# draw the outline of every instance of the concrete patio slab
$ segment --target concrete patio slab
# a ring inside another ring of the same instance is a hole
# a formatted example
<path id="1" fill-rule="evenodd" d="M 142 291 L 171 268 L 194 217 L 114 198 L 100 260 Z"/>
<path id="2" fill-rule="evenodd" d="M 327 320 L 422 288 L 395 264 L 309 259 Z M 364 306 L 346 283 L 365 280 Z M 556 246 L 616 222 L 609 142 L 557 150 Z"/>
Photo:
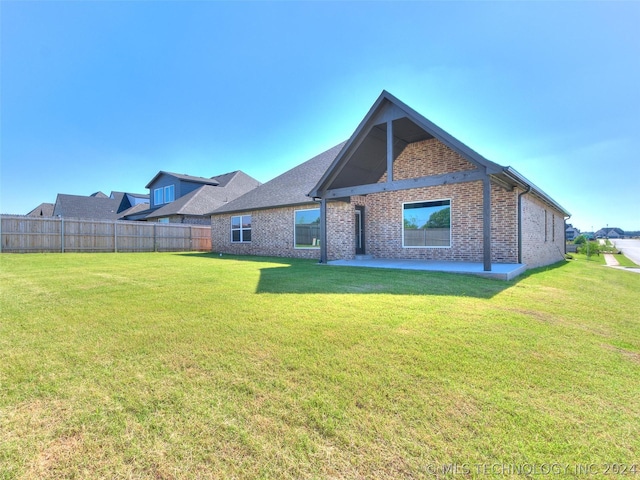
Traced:
<path id="1" fill-rule="evenodd" d="M 492 264 L 492 271 L 484 271 L 483 263 L 461 262 L 452 262 L 421 260 L 399 259 L 355 259 L 353 260 L 336 260 L 327 262 L 328 265 L 335 266 L 342 266 L 395 269 L 418 270 L 477 275 L 479 276 L 503 280 L 511 280 L 526 271 L 526 264 Z"/>

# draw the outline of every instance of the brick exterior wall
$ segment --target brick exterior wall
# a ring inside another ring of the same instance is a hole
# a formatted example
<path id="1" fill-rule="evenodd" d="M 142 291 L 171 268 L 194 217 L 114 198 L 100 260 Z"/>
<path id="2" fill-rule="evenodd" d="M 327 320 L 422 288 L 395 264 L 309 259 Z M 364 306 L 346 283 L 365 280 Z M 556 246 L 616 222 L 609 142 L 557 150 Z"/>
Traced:
<path id="1" fill-rule="evenodd" d="M 527 264 L 528 268 L 533 268 L 550 264 L 563 260 L 565 244 L 564 235 L 564 218 L 563 214 L 544 202 L 529 194 L 524 194 L 522 198 L 522 261 Z"/>
<path id="2" fill-rule="evenodd" d="M 355 203 L 343 202 L 327 202 L 327 256 L 328 260 L 343 259 L 353 259 L 355 255 Z"/>
<path id="3" fill-rule="evenodd" d="M 420 141 L 408 145 L 395 161 L 393 167 L 393 179 L 398 180 L 409 179 L 424 176 L 429 176 L 469 170 L 474 170 L 476 167 L 450 148 L 435 139 Z M 385 182 L 387 178 L 386 172 L 380 179 L 379 182 Z"/>
<path id="4" fill-rule="evenodd" d="M 314 203 L 300 206 L 268 209 L 240 213 L 252 216 L 252 241 L 245 243 L 231 243 L 231 217 L 239 214 L 230 214 L 216 215 L 212 217 L 212 251 L 240 255 L 258 255 L 297 258 L 320 259 L 320 248 L 294 248 L 294 211 L 299 210 L 319 208 L 319 204 Z"/>
<path id="5" fill-rule="evenodd" d="M 483 262 L 483 233 L 482 182 L 468 182 L 464 183 L 373 194 L 366 197 L 365 208 L 365 225 L 366 253 L 378 258 L 398 258 L 477 262 Z M 403 202 L 439 200 L 449 199 L 451 203 L 451 247 L 429 248 L 431 247 L 406 248 L 402 246 Z M 492 185 L 492 203 L 494 207 L 492 218 L 492 262 L 503 263 L 517 263 L 517 233 L 516 198 L 514 192 L 509 192 Z"/>
<path id="6" fill-rule="evenodd" d="M 376 258 L 394 258 L 478 262 L 483 262 L 483 199 L 482 182 L 476 181 L 351 197 L 350 201 L 332 201 L 327 203 L 327 255 L 329 260 L 355 258 L 355 210 L 357 206 L 364 206 L 365 253 Z M 243 244 L 230 242 L 231 214 L 217 215 L 212 218 L 212 250 L 226 253 L 320 259 L 320 249 L 294 249 L 294 210 L 319 207 L 317 203 L 304 206 L 277 208 L 244 213 L 252 215 L 252 242 Z M 564 240 L 564 220 L 561 214 L 526 194 L 523 198 L 523 261 L 531 267 L 552 263 L 563 258 Z M 436 247 L 405 248 L 402 244 L 403 202 L 439 200 L 451 200 L 451 247 Z M 439 141 L 432 139 L 409 145 L 394 163 L 394 179 L 398 180 L 475 169 L 474 165 Z M 491 221 L 492 263 L 518 263 L 518 234 L 517 189 L 509 191 L 492 183 L 491 189 L 492 215 Z M 547 208 L 547 242 L 544 241 L 544 212 Z M 380 181 L 387 179 L 385 174 Z"/>
<path id="7" fill-rule="evenodd" d="M 394 192 L 377 193 L 367 196 L 364 204 L 365 208 L 366 251 L 375 257 L 384 258 L 403 258 L 479 262 L 483 260 L 482 182 L 468 182 L 459 184 L 445 185 Z M 451 199 L 451 248 L 402 248 L 402 202 L 438 200 Z M 450 148 L 435 139 L 409 144 L 394 163 L 393 179 L 400 180 L 476 169 L 476 167 Z M 515 192 L 509 192 L 498 186 L 492 185 L 491 199 L 492 205 L 492 262 L 503 263 L 516 263 L 518 254 L 517 241 L 517 197 Z M 379 181 L 386 181 L 386 173 Z"/>

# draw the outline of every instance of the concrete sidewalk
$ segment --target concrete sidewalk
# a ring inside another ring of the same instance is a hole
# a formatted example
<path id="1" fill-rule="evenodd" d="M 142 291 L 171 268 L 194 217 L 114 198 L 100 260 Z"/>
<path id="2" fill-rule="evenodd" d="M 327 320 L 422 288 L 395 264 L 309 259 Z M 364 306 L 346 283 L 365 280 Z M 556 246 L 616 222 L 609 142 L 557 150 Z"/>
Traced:
<path id="1" fill-rule="evenodd" d="M 606 266 L 622 270 L 640 274 L 640 268 L 634 267 L 624 267 L 620 265 L 618 261 L 613 254 L 604 253 L 604 257 L 606 264 Z"/>
<path id="2" fill-rule="evenodd" d="M 604 253 L 604 258 L 607 266 L 619 266 L 619 261 L 615 258 L 613 254 Z"/>

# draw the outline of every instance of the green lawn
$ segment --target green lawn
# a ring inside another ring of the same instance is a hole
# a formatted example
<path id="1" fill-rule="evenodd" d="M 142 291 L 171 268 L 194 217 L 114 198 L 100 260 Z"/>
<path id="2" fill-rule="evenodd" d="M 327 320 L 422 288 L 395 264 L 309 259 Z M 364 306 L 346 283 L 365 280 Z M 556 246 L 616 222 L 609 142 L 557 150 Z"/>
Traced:
<path id="1" fill-rule="evenodd" d="M 0 478 L 372 478 L 497 477 L 527 478 L 495 468 L 560 464 L 571 477 L 580 465 L 602 473 L 606 464 L 640 464 L 640 275 L 606 267 L 577 254 L 572 261 L 532 272 L 511 282 L 440 273 L 328 267 L 309 261 L 188 254 L 40 254 L 0 255 Z M 457 475 L 442 475 L 442 471 L 454 463 Z"/>
<path id="2" fill-rule="evenodd" d="M 632 267 L 636 268 L 639 266 L 634 263 L 634 262 L 624 255 L 622 254 L 618 254 L 620 255 L 615 255 L 616 260 L 618 260 L 618 261 L 621 266 L 628 267 Z"/>

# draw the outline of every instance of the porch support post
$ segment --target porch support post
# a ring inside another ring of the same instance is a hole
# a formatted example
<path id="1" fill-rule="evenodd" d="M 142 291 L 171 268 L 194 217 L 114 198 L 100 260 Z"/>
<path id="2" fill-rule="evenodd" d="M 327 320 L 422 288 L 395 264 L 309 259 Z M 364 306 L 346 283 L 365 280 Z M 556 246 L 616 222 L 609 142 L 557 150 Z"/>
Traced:
<path id="1" fill-rule="evenodd" d="M 321 242 L 320 249 L 320 263 L 325 264 L 327 263 L 327 238 L 326 215 L 326 201 L 323 197 L 320 201 L 320 238 Z"/>
<path id="2" fill-rule="evenodd" d="M 393 182 L 393 134 L 392 127 L 393 123 L 392 120 L 387 120 L 387 136 L 386 140 L 387 152 L 386 154 L 387 158 L 387 183 Z"/>
<path id="3" fill-rule="evenodd" d="M 484 271 L 491 271 L 491 183 L 488 175 L 486 175 L 483 180 L 483 251 Z"/>

